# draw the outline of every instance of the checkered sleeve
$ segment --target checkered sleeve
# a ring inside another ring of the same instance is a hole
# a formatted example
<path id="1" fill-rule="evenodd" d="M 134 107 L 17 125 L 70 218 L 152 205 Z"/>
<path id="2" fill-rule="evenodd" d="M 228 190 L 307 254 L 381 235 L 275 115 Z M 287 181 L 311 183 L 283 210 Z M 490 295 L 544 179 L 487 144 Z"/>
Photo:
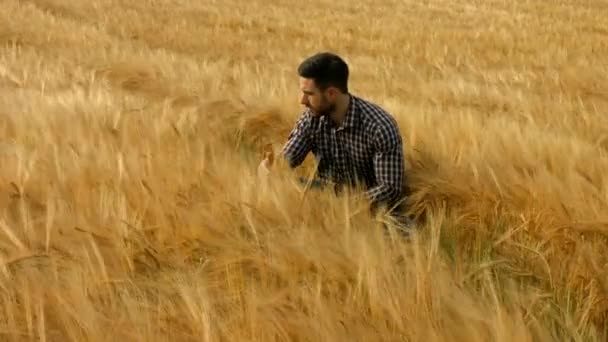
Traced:
<path id="1" fill-rule="evenodd" d="M 374 145 L 376 151 L 373 160 L 377 182 L 377 186 L 372 188 L 367 191 L 367 196 L 371 201 L 373 206 L 376 207 L 381 204 L 386 205 L 392 205 L 399 200 L 402 192 L 404 180 L 404 156 L 402 148 L 402 140 L 395 122 L 387 122 L 383 125 L 379 125 L 376 130 Z"/>
<path id="2" fill-rule="evenodd" d="M 287 141 L 282 150 L 282 155 L 287 161 L 290 167 L 293 168 L 298 166 L 303 162 L 307 155 L 312 149 L 313 145 L 312 132 L 312 117 L 308 112 L 304 112 L 297 121 L 289 135 Z"/>

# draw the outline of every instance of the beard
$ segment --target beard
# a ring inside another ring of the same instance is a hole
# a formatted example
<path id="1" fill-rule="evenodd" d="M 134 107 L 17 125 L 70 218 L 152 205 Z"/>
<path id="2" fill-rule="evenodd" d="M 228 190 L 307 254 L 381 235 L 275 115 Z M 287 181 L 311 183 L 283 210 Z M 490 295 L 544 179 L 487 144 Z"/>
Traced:
<path id="1" fill-rule="evenodd" d="M 329 116 L 335 109 L 336 108 L 336 104 L 330 102 L 324 99 L 320 106 L 316 108 L 311 106 L 307 106 L 307 108 L 311 110 L 313 112 L 314 116 L 319 117 Z"/>

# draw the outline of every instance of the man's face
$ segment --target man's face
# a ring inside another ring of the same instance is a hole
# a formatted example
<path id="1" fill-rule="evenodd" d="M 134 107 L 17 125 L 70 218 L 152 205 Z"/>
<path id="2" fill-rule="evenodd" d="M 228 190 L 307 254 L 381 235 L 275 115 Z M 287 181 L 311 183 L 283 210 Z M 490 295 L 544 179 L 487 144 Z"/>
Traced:
<path id="1" fill-rule="evenodd" d="M 332 112 L 335 108 L 335 89 L 331 88 L 321 91 L 315 84 L 314 80 L 306 78 L 300 77 L 300 87 L 302 92 L 302 96 L 300 100 L 300 103 L 310 109 L 314 116 L 325 116 Z"/>

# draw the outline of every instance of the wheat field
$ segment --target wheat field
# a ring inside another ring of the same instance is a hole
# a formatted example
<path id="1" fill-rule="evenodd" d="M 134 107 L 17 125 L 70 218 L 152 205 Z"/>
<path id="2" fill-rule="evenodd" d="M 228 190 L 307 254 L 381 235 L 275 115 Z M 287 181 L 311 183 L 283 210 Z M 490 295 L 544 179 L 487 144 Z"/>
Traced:
<path id="1" fill-rule="evenodd" d="M 424 2 L 385 0 L 337 1 L 187 0 L 2 0 L 0 7 L 0 337 L 7 341 L 602 341 L 608 339 L 608 177 L 608 6 L 604 0 L 526 1 L 429 0 Z M 409 187 L 408 207 L 417 220 L 418 233 L 408 240 L 382 228 L 383 216 L 369 216 L 366 201 L 356 191 L 339 197 L 323 191 L 307 191 L 294 182 L 295 175 L 311 172 L 310 158 L 295 173 L 279 169 L 269 183 L 259 183 L 255 173 L 266 143 L 279 149 L 300 112 L 297 64 L 317 51 L 336 51 L 350 64 L 350 91 L 379 104 L 396 116 L 404 139 Z"/>

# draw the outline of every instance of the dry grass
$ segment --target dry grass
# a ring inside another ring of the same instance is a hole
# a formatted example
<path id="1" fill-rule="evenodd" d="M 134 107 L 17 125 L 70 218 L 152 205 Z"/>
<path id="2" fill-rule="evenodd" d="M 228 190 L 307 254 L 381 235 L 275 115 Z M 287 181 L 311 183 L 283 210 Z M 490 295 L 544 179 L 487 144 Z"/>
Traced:
<path id="1" fill-rule="evenodd" d="M 242 1 L 3 0 L 0 13 L 0 329 L 2 340 L 82 341 L 291 340 L 371 341 L 378 340 L 447 341 L 605 340 L 608 317 L 607 243 L 608 223 L 608 116 L 608 8 L 603 1 L 452 1 L 400 2 L 388 0 L 350 2 Z M 365 202 L 356 195 L 337 198 L 321 192 L 303 193 L 285 174 L 266 187 L 257 183 L 254 174 L 264 143 L 282 144 L 299 111 L 296 66 L 303 57 L 322 49 L 342 54 L 352 66 L 351 91 L 383 105 L 397 117 L 406 143 L 412 209 L 423 226 L 420 236 L 409 242 L 382 233 L 377 218 L 368 217 Z"/>

